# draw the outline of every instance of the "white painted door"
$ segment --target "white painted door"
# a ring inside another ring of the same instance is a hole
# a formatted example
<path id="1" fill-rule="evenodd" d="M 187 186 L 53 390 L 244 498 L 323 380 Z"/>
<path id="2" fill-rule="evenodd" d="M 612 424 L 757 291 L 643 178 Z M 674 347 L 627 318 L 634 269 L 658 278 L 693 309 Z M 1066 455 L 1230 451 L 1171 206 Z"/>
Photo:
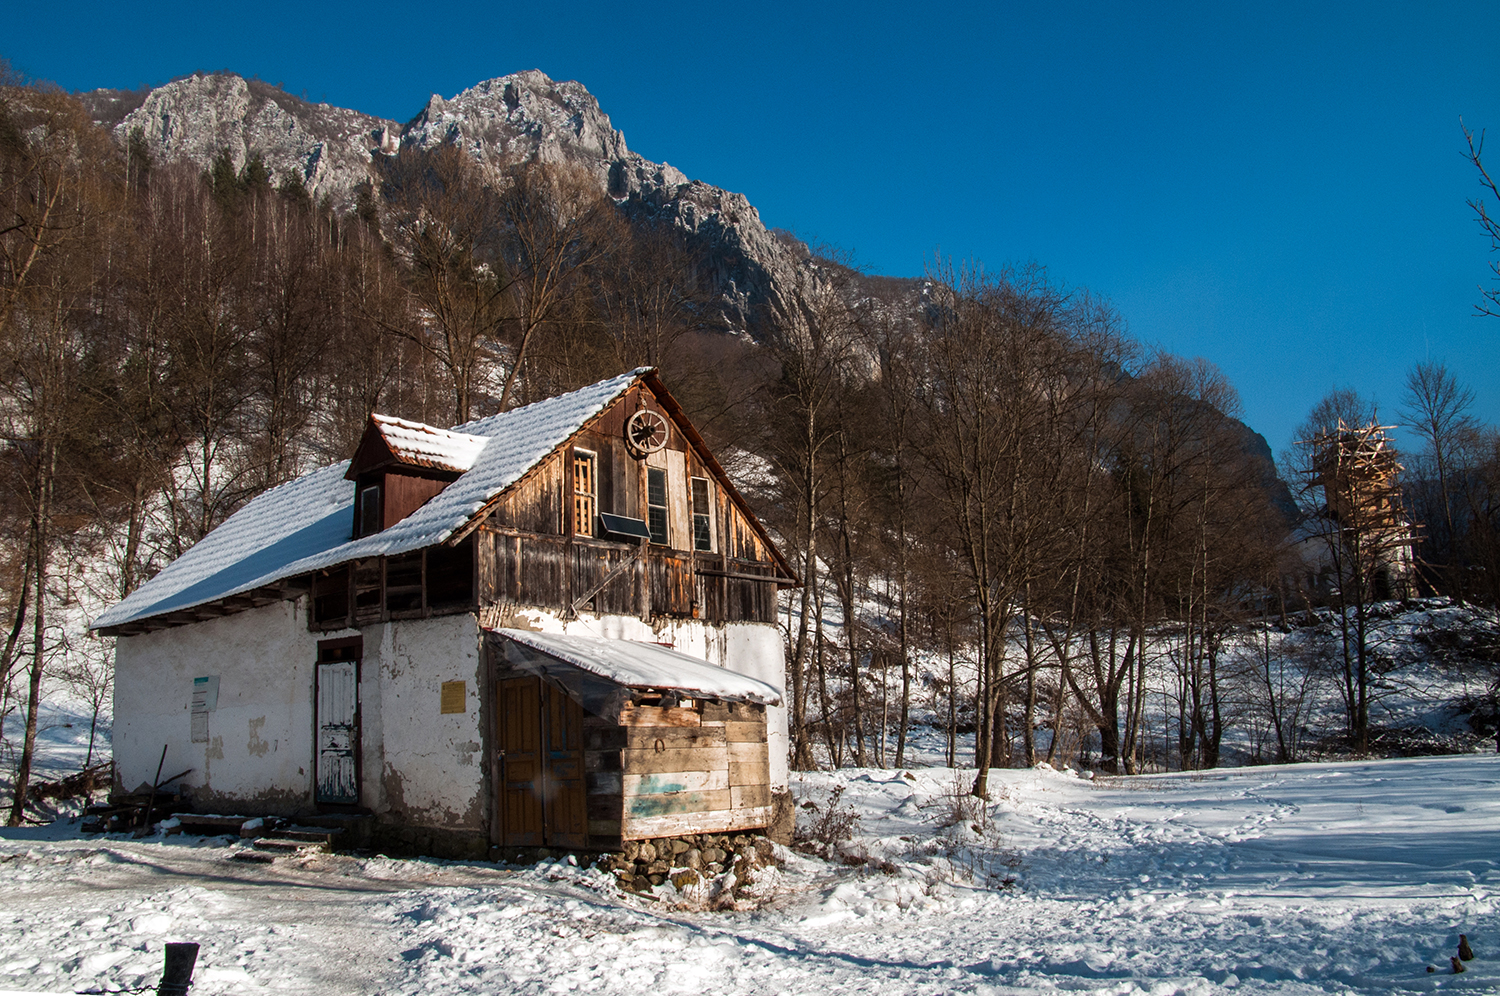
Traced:
<path id="1" fill-rule="evenodd" d="M 352 661 L 319 663 L 317 685 L 317 802 L 354 805 L 359 799 L 356 753 L 358 749 L 358 693 L 357 664 Z"/>

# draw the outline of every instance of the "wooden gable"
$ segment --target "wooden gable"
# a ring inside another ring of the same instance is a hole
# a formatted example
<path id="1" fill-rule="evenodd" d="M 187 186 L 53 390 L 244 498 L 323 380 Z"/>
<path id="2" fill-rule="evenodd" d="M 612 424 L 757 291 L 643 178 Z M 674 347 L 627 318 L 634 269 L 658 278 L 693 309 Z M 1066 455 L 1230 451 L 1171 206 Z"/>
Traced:
<path id="1" fill-rule="evenodd" d="M 479 603 L 533 605 L 570 615 L 580 611 L 653 617 L 701 618 L 711 622 L 776 620 L 777 588 L 801 582 L 676 402 L 653 372 L 646 374 L 495 499 L 448 541 L 457 542 L 477 532 Z M 629 444 L 624 433 L 632 415 L 641 410 L 659 413 L 670 428 L 660 448 L 647 453 Z M 621 516 L 652 527 L 650 541 L 601 529 L 601 514 Z M 588 500 L 579 500 L 579 486 L 592 486 Z"/>

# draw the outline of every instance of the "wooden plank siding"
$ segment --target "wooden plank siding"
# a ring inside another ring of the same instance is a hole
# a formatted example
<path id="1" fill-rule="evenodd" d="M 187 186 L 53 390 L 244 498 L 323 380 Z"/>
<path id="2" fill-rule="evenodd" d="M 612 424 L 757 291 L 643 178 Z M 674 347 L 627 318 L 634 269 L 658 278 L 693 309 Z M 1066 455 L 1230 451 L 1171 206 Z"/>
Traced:
<path id="1" fill-rule="evenodd" d="M 632 542 L 574 534 L 570 498 L 573 453 L 580 449 L 595 455 L 597 510 L 646 520 L 647 471 L 652 467 L 668 470 L 668 544 L 650 546 L 643 569 L 613 578 L 582 610 L 644 617 L 699 618 L 715 624 L 734 621 L 775 622 L 779 573 L 774 553 L 725 487 L 713 484 L 713 551 L 695 551 L 689 495 L 691 478 L 718 479 L 715 472 L 679 430 L 671 431 L 665 450 L 642 458 L 629 451 L 623 436 L 625 422 L 640 406 L 671 416 L 649 391 L 637 385 L 528 473 L 492 505 L 481 529 L 480 602 L 525 605 L 566 613 L 575 598 L 586 593 L 637 550 Z"/>
<path id="2" fill-rule="evenodd" d="M 631 705 L 622 711 L 620 722 L 625 737 L 610 740 L 620 744 L 621 837 L 626 840 L 691 833 L 724 832 L 762 828 L 770 824 L 769 760 L 764 707 L 753 704 L 704 702 L 690 706 Z"/>
<path id="3" fill-rule="evenodd" d="M 647 617 L 698 618 L 713 623 L 736 621 L 775 622 L 778 584 L 770 563 L 732 559 L 653 546 L 647 549 L 644 571 L 624 571 L 591 598 L 592 605 L 581 607 L 601 614 L 643 615 Z M 638 554 L 638 547 L 630 542 L 523 532 L 503 525 L 489 525 L 478 533 L 480 604 L 500 603 L 535 606 L 564 614 L 576 596 L 587 592 L 623 563 Z M 640 591 L 643 572 L 646 592 Z"/>

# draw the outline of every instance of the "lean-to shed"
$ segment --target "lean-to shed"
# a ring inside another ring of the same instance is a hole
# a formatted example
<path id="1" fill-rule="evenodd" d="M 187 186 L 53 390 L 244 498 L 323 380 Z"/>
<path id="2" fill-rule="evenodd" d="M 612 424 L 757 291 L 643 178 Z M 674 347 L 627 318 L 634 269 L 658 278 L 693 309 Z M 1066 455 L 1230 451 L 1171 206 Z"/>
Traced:
<path id="1" fill-rule="evenodd" d="M 779 690 L 759 680 L 719 668 L 653 644 L 502 629 L 491 631 L 489 645 L 496 658 L 498 748 L 504 760 L 505 781 L 496 797 L 503 846 L 552 844 L 611 850 L 627 840 L 767 828 L 772 817 L 766 707 L 781 704 Z"/>

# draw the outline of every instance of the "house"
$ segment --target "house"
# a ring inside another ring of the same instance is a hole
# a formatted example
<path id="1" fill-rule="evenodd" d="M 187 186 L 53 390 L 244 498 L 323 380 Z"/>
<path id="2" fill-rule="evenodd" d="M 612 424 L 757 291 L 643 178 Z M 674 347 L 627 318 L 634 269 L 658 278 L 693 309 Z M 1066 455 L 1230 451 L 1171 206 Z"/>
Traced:
<path id="1" fill-rule="evenodd" d="M 652 368 L 642 368 L 581 390 L 447 430 L 373 414 L 352 460 L 320 469 L 260 495 L 92 625 L 116 638 L 114 741 L 117 789 L 152 782 L 165 744 L 170 769 L 192 768 L 182 783 L 196 810 L 304 817 L 368 814 L 375 844 L 470 857 L 522 845 L 617 850 L 626 840 L 789 826 L 782 638 L 775 624 L 778 587 L 797 583 L 796 575 Z"/>

